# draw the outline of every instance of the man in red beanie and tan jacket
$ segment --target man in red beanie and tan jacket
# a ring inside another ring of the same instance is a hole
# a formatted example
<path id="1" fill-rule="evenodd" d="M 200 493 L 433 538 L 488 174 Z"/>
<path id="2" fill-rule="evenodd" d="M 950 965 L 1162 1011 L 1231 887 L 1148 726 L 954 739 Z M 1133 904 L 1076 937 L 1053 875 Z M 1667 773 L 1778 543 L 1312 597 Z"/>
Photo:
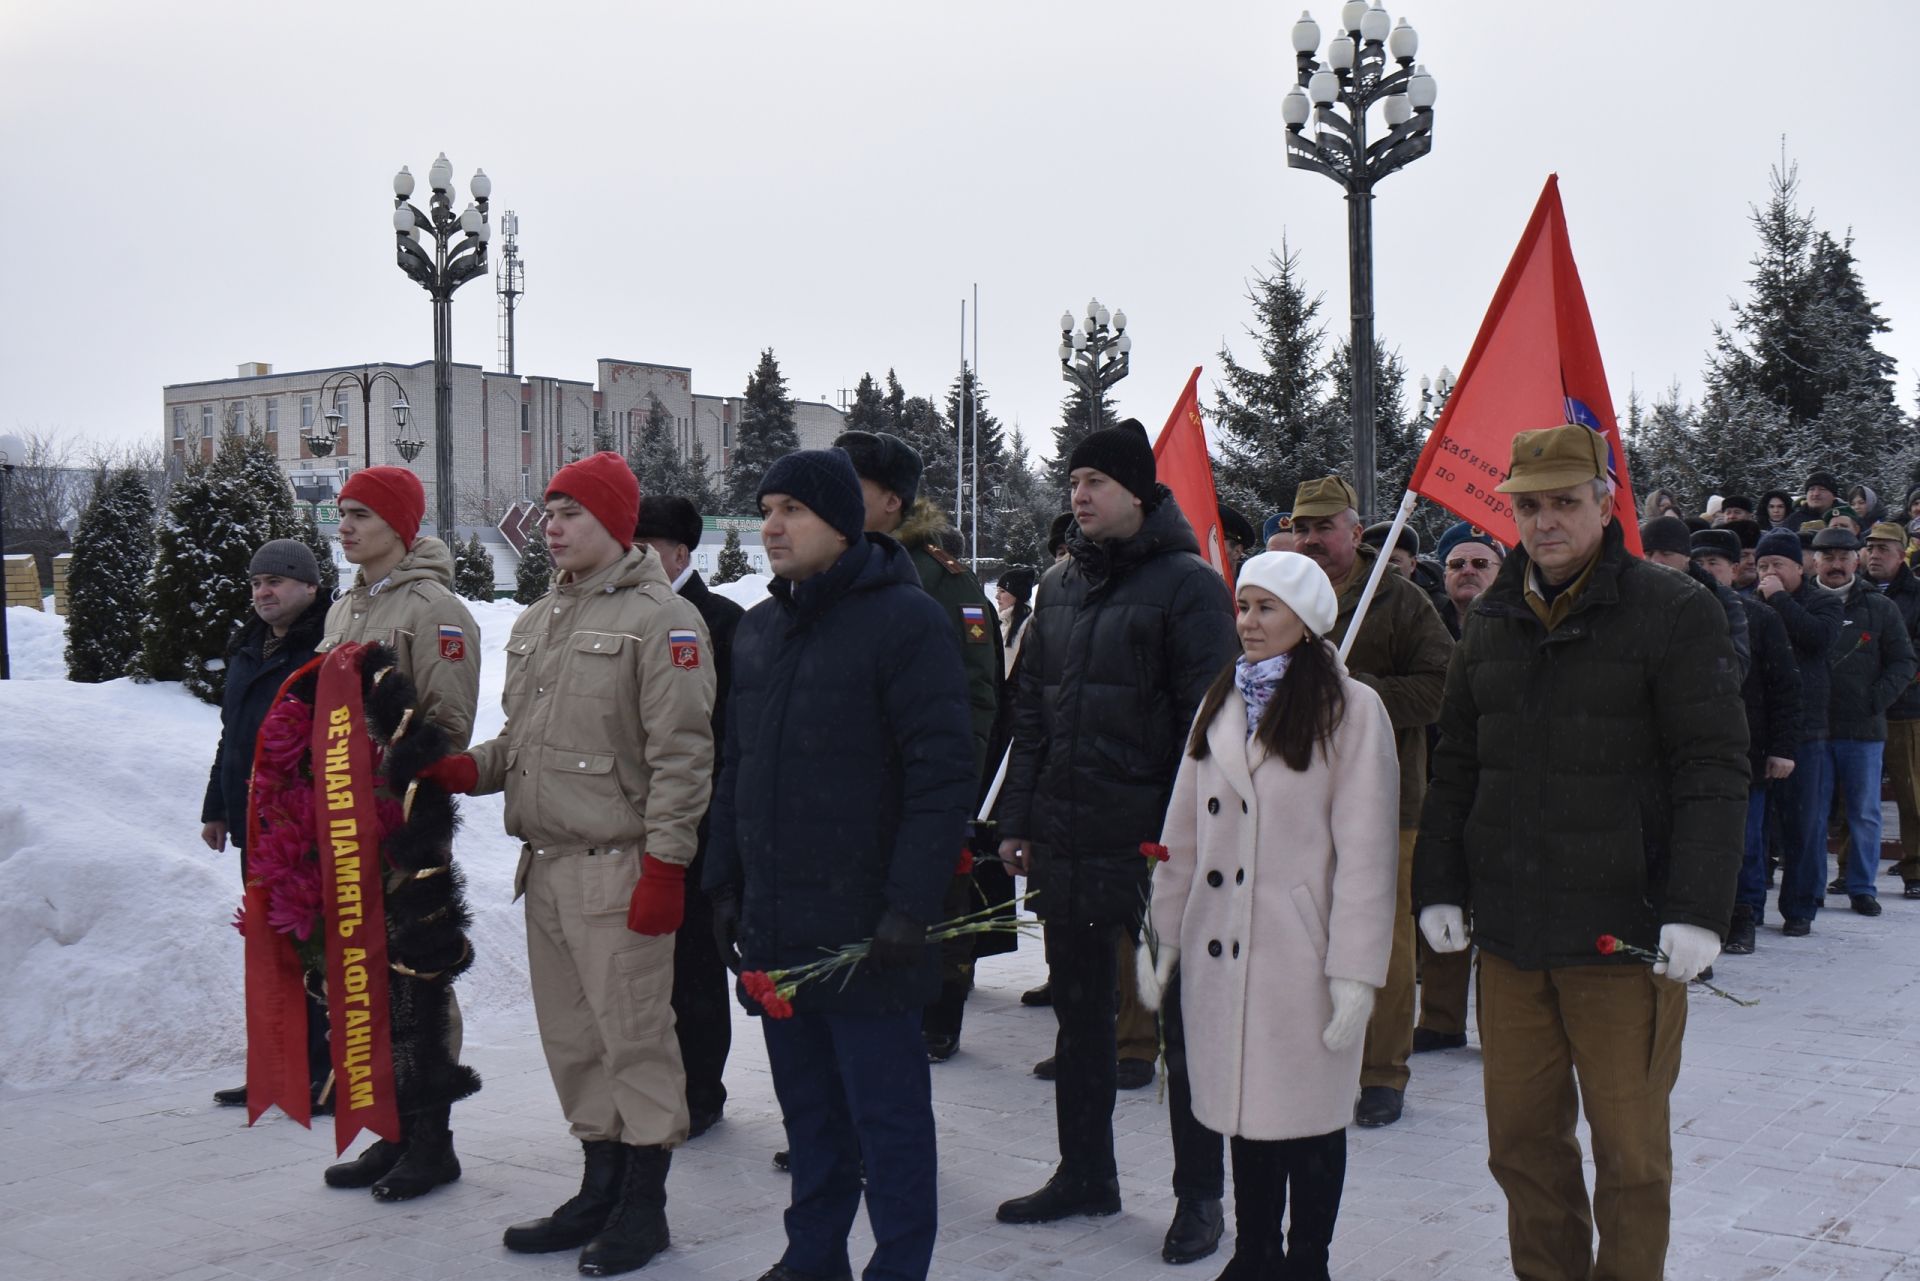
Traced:
<path id="1" fill-rule="evenodd" d="M 438 538 L 419 534 L 426 499 L 419 477 L 403 467 L 376 466 L 354 473 L 340 491 L 338 539 L 348 560 L 359 568 L 352 587 L 330 605 L 317 653 L 348 643 L 379 643 L 394 651 L 397 667 L 417 689 L 419 713 L 443 729 L 457 749 L 470 740 L 478 694 L 480 633 L 469 611 L 452 589 L 454 560 L 448 545 Z M 411 1200 L 461 1176 L 453 1146 L 449 1105 L 439 1105 L 402 1117 L 403 1142 L 375 1141 L 352 1160 L 328 1167 L 324 1178 L 331 1187 L 369 1188 L 379 1200 Z M 448 1057 L 457 1063 L 462 1043 L 462 1023 L 456 995 L 448 990 Z"/>
<path id="2" fill-rule="evenodd" d="M 455 793 L 506 792 L 505 826 L 524 843 L 515 891 L 525 894 L 530 977 L 543 1044 L 564 1112 L 584 1148 L 585 1172 L 580 1192 L 547 1217 L 507 1228 L 504 1242 L 511 1251 L 542 1253 L 582 1247 L 579 1272 L 609 1276 L 641 1267 L 668 1244 L 664 1189 L 672 1149 L 688 1137 L 684 1076 L 671 1006 L 675 932 L 683 915 L 685 867 L 693 858 L 712 779 L 714 670 L 707 632 L 698 610 L 676 594 L 656 552 L 633 541 L 641 494 L 622 457 L 605 450 L 561 469 L 547 489 L 545 538 L 557 573 L 553 590 L 519 616 L 508 642 L 503 703 L 508 719 L 499 736 L 422 772 Z"/>

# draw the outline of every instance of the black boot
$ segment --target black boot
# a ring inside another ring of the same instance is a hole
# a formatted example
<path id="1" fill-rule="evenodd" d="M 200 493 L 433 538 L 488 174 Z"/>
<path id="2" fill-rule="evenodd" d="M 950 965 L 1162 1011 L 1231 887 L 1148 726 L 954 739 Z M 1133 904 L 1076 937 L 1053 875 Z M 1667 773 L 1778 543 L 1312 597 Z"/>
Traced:
<path id="1" fill-rule="evenodd" d="M 502 1241 L 508 1250 L 525 1253 L 545 1253 L 581 1247 L 606 1227 L 617 1203 L 626 1167 L 626 1148 L 616 1140 L 583 1141 L 585 1169 L 580 1191 L 549 1216 L 508 1227 Z"/>
<path id="2" fill-rule="evenodd" d="M 1735 955 L 1752 954 L 1755 949 L 1755 923 L 1753 911 L 1748 905 L 1740 904 L 1735 906 L 1723 951 Z"/>
<path id="3" fill-rule="evenodd" d="M 1180 1197 L 1177 1201 L 1175 1215 L 1163 1241 L 1162 1259 L 1169 1264 L 1184 1264 L 1207 1257 L 1217 1250 L 1223 1232 L 1224 1220 L 1221 1199 Z"/>
<path id="4" fill-rule="evenodd" d="M 384 1139 L 378 1139 L 354 1159 L 329 1166 L 324 1173 L 324 1180 L 329 1187 L 356 1189 L 369 1187 L 385 1176 L 396 1166 L 407 1150 L 406 1143 L 392 1143 Z"/>
<path id="5" fill-rule="evenodd" d="M 244 1107 L 247 1103 L 247 1087 L 243 1084 L 239 1086 L 215 1091 L 213 1097 L 216 1105 L 226 1107 Z"/>
<path id="6" fill-rule="evenodd" d="M 622 1146 L 627 1160 L 616 1206 L 604 1229 L 589 1241 L 580 1255 L 578 1272 L 594 1276 L 609 1276 L 640 1269 L 669 1244 L 665 1186 L 671 1159 L 670 1151 L 659 1146 Z"/>
<path id="7" fill-rule="evenodd" d="M 1000 1205 L 997 1212 L 998 1222 L 1015 1224 L 1045 1223 L 1073 1216 L 1105 1216 L 1119 1213 L 1121 1206 L 1117 1179 L 1111 1175 L 1101 1179 L 1084 1179 L 1062 1172 L 1056 1172 L 1041 1189 L 1032 1194 L 1010 1200 Z"/>
<path id="8" fill-rule="evenodd" d="M 461 1168 L 454 1150 L 450 1128 L 450 1104 L 411 1113 L 405 1120 L 407 1144 L 405 1153 L 389 1172 L 372 1185 L 372 1196 L 383 1201 L 407 1200 L 422 1196 L 439 1186 L 456 1181 L 461 1177 Z"/>

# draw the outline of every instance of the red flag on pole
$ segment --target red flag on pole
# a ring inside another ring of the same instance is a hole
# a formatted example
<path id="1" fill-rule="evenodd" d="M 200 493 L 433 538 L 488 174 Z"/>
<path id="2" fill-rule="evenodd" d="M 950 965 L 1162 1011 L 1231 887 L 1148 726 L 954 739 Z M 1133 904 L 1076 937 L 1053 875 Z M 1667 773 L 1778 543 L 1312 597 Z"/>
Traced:
<path id="1" fill-rule="evenodd" d="M 1628 469 L 1588 308 L 1573 257 L 1555 174 L 1550 176 L 1498 288 L 1456 384 L 1413 472 L 1410 488 L 1513 546 L 1519 539 L 1509 498 L 1494 489 L 1507 478 L 1513 436 L 1521 431 L 1577 422 L 1603 434 L 1609 445 L 1609 479 L 1615 488 L 1613 510 L 1632 552 L 1640 554 L 1637 516 Z"/>
<path id="2" fill-rule="evenodd" d="M 1197 382 L 1202 367 L 1196 367 L 1153 447 L 1158 479 L 1171 490 L 1174 500 L 1195 533 L 1203 557 L 1222 575 L 1231 591 L 1234 586 L 1233 570 L 1227 551 L 1197 397 Z"/>

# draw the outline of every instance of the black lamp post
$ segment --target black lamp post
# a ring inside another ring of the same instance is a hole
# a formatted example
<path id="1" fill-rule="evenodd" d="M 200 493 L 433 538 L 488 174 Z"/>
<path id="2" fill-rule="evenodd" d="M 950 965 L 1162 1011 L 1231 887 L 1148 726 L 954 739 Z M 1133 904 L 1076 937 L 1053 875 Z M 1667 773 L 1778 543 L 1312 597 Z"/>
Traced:
<path id="1" fill-rule="evenodd" d="M 486 214 L 492 184 L 482 170 L 476 170 L 469 187 L 473 200 L 458 216 L 452 211 L 452 166 L 443 152 L 430 168 L 431 197 L 428 214 L 409 203 L 416 181 L 404 165 L 394 179 L 395 207 L 393 217 L 399 268 L 428 291 L 433 303 L 434 331 L 436 516 L 437 531 L 444 540 L 453 538 L 453 466 L 451 384 L 451 295 L 461 284 L 488 271 L 487 246 L 492 230 Z M 416 239 L 422 230 L 431 235 L 435 248 L 430 255 Z"/>
<path id="2" fill-rule="evenodd" d="M 1088 398 L 1091 430 L 1100 430 L 1100 408 L 1103 394 L 1129 373 L 1131 338 L 1125 332 L 1127 322 L 1124 312 L 1110 312 L 1096 299 L 1090 300 L 1084 319 L 1078 324 L 1070 311 L 1061 316 L 1059 356 L 1064 380 L 1079 386 Z"/>
<path id="3" fill-rule="evenodd" d="M 410 407 L 401 384 L 387 371 L 363 371 L 343 371 L 330 376 L 322 385 L 319 396 L 326 409 L 319 422 L 303 437 L 309 449 L 316 457 L 328 457 L 345 432 L 345 420 L 331 394 L 348 386 L 355 386 L 360 390 L 363 403 L 363 466 L 372 466 L 371 443 L 371 399 L 373 387 L 383 380 L 392 385 L 396 399 L 392 407 L 398 433 L 392 443 L 409 464 L 416 457 L 424 443 L 410 427 Z"/>
<path id="4" fill-rule="evenodd" d="M 13 469 L 26 461 L 26 444 L 20 437 L 13 435 L 0 436 L 0 680 L 10 679 L 10 663 L 6 616 L 7 605 L 4 578 L 4 557 L 6 542 L 5 498 Z"/>
<path id="5" fill-rule="evenodd" d="M 1443 365 L 1437 376 L 1431 379 L 1423 374 L 1420 380 L 1420 403 L 1419 420 L 1424 423 L 1429 432 L 1443 410 L 1455 384 L 1455 376 L 1449 367 Z"/>
<path id="6" fill-rule="evenodd" d="M 1321 31 L 1306 12 L 1291 30 L 1299 82 L 1282 101 L 1288 166 L 1319 172 L 1345 188 L 1349 207 L 1351 405 L 1355 482 L 1365 519 L 1377 512 L 1374 424 L 1375 385 L 1371 206 L 1374 185 L 1430 150 L 1436 83 L 1423 66 L 1413 65 L 1419 38 L 1403 17 L 1396 27 L 1379 1 L 1350 0 L 1341 7 L 1340 30 L 1328 43 L 1325 66 L 1314 58 Z M 1369 143 L 1367 113 L 1378 102 L 1388 133 Z M 1318 123 L 1313 137 L 1302 132 L 1311 117 Z M 1388 70 L 1390 56 L 1399 70 Z"/>

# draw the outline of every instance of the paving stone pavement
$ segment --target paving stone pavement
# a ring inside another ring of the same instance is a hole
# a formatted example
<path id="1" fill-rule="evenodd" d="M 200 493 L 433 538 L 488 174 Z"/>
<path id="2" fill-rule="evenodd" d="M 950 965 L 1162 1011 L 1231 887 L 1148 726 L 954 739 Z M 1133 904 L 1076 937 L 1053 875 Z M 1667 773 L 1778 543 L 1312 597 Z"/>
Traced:
<path id="1" fill-rule="evenodd" d="M 209 1092 L 238 1080 L 239 1067 L 220 1077 L 127 1082 L 0 1092 L 0 1279 L 97 1281 L 328 1278 L 554 1278 L 575 1275 L 573 1255 L 514 1256 L 498 1245 L 505 1224 L 546 1212 L 577 1187 L 579 1148 L 566 1134 L 527 1010 L 472 1018 L 466 1057 L 486 1078 L 485 1090 L 453 1114 L 464 1179 L 420 1201 L 390 1205 L 319 1182 L 332 1153 L 330 1129 L 309 1132 L 276 1114 L 248 1130 L 239 1111 L 212 1107 Z M 1920 1279 L 1920 1005 L 1914 961 L 1920 909 L 1886 879 L 1881 919 L 1827 911 L 1805 941 L 1763 929 L 1757 955 L 1719 961 L 1717 982 L 1761 1004 L 1743 1009 L 1695 987 L 1674 1110 L 1674 1222 L 1668 1276 L 1708 1281 Z M 993 1220 L 998 1201 L 1037 1188 L 1055 1159 L 1051 1087 L 1028 1072 L 1051 1048 L 1051 1014 L 1020 1007 L 1017 995 L 1042 976 L 1038 944 L 983 964 L 960 1055 L 933 1070 L 940 1149 L 942 1222 L 932 1275 L 959 1281 L 1213 1278 L 1226 1255 L 1174 1269 L 1157 1258 L 1172 1206 L 1166 1115 L 1156 1088 L 1122 1094 L 1115 1118 L 1125 1212 L 1114 1218 L 1019 1229 Z M 1504 1201 L 1487 1172 L 1478 1049 L 1416 1056 L 1404 1120 L 1383 1130 L 1351 1130 L 1349 1172 L 1333 1259 L 1337 1278 L 1478 1281 L 1509 1276 Z M 779 1258 L 787 1180 L 768 1163 L 783 1140 L 757 1026 L 738 1010 L 726 1120 L 675 1156 L 669 1190 L 674 1246 L 639 1276 L 751 1280 Z M 862 1219 L 852 1248 L 858 1261 L 871 1243 Z"/>

